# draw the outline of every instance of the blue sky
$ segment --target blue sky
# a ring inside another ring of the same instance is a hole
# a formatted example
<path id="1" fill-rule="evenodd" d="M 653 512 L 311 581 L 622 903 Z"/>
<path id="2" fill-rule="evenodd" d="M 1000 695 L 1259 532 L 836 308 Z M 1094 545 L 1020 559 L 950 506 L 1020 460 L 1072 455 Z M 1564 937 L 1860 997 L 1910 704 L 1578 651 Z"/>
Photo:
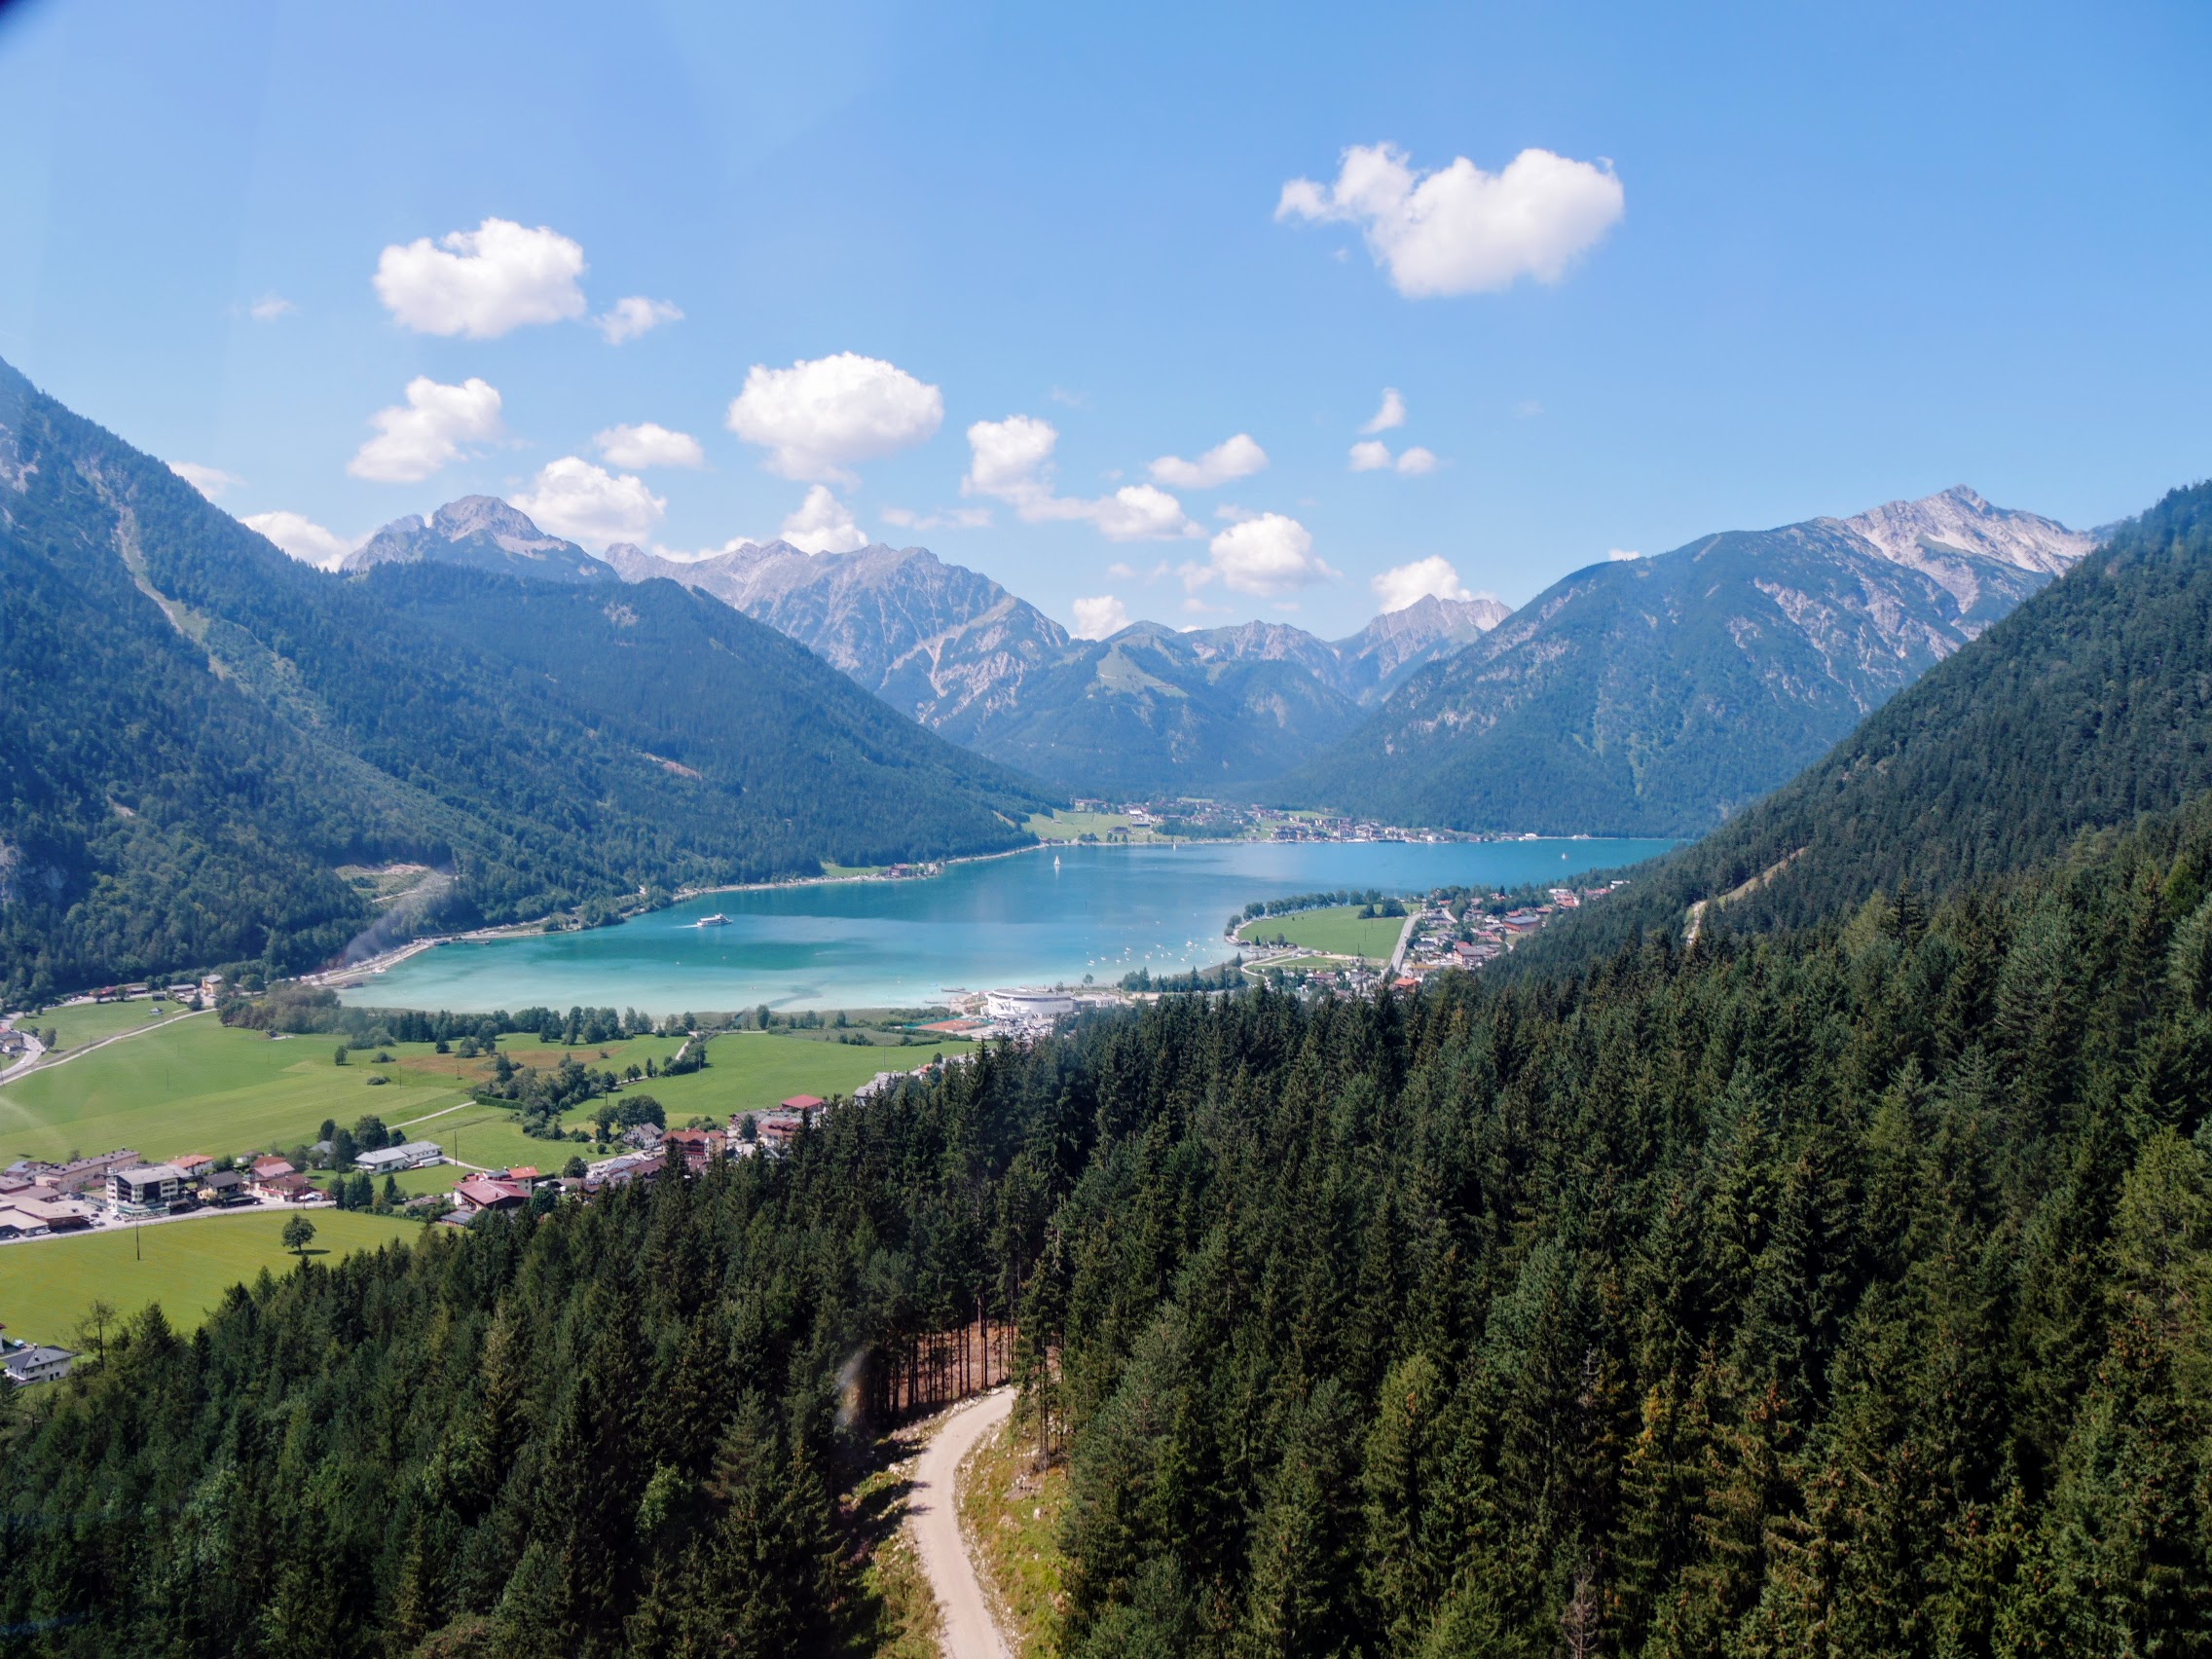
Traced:
<path id="1" fill-rule="evenodd" d="M 2212 12 L 2201 6 L 1316 7 L 150 5 L 115 0 L 32 0 L 1 11 L 0 353 L 62 399 L 163 458 L 201 466 L 225 508 L 331 547 L 471 491 L 536 502 L 594 546 L 615 534 L 687 552 L 798 524 L 820 545 L 882 537 L 982 569 L 1065 620 L 1284 618 L 1333 637 L 1423 583 L 1523 599 L 1613 549 L 1664 550 L 1710 530 L 1777 524 L 1970 482 L 1993 499 L 2093 526 L 2203 474 L 2212 446 L 2212 214 L 2206 213 Z M 682 313 L 615 345 L 597 322 L 628 298 Z M 1356 149 L 1386 175 L 1349 206 L 1339 170 Z M 1404 422 L 1365 435 L 1389 387 Z M 649 422 L 674 437 L 597 440 Z"/>

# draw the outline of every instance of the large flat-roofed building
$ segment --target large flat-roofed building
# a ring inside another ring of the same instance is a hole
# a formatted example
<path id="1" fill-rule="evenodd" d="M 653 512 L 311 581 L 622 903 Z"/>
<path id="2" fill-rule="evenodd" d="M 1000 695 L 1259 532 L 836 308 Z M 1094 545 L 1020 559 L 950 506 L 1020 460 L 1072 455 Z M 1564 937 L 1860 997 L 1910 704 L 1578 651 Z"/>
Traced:
<path id="1" fill-rule="evenodd" d="M 171 1164 L 154 1164 L 115 1168 L 109 1173 L 109 1198 L 111 1202 L 129 1207 L 151 1208 L 165 1206 L 185 1192 L 185 1175 Z"/>
<path id="2" fill-rule="evenodd" d="M 1040 1021 L 1076 1011 L 1074 996 L 1064 992 L 1027 988 L 992 990 L 986 994 L 986 1014 L 994 1020 Z"/>
<path id="3" fill-rule="evenodd" d="M 442 1149 L 438 1144 L 426 1141 L 413 1141 L 397 1146 L 384 1148 L 358 1155 L 353 1161 L 356 1169 L 376 1175 L 427 1166 L 442 1161 Z"/>
<path id="4" fill-rule="evenodd" d="M 0 1198 L 0 1239 L 44 1235 L 82 1230 L 91 1225 L 92 1214 L 88 1206 L 73 1199 L 51 1196 L 51 1190 L 20 1192 Z"/>
<path id="5" fill-rule="evenodd" d="M 47 1179 L 60 1194 L 69 1195 L 88 1190 L 99 1190 L 108 1186 L 110 1173 L 116 1168 L 140 1165 L 145 1161 L 133 1149 L 123 1148 L 91 1157 L 74 1160 L 59 1166 Z"/>

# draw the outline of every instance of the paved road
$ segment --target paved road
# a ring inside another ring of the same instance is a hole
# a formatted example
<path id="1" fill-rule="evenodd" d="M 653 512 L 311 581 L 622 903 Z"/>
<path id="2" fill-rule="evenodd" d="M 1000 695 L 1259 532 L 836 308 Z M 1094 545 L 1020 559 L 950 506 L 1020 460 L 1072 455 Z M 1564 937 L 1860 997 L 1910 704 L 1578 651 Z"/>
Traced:
<path id="1" fill-rule="evenodd" d="M 960 1530 L 954 1492 L 958 1468 L 977 1442 L 1005 1422 L 1014 1405 L 1014 1389 L 1004 1387 L 960 1406 L 947 1415 L 917 1462 L 908 1513 L 922 1567 L 931 1583 L 943 1615 L 942 1648 L 948 1659 L 1011 1659 Z"/>
<path id="2" fill-rule="evenodd" d="M 1424 906 L 1416 904 L 1409 907 L 1407 919 L 1392 956 L 1389 961 L 1385 975 L 1386 978 L 1395 978 L 1401 970 Z"/>

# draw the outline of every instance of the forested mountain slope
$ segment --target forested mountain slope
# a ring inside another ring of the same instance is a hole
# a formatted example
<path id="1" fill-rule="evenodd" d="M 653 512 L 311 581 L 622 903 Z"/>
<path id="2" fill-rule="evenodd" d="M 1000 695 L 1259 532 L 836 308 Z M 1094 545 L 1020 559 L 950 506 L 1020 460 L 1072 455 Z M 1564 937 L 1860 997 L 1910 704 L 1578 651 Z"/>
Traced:
<path id="1" fill-rule="evenodd" d="M 384 566 L 352 578 L 303 567 L 211 506 L 169 469 L 70 413 L 0 364 L 0 721 L 9 735 L 0 793 L 0 995 L 12 997 L 173 970 L 250 961 L 291 970 L 325 959 L 371 919 L 335 866 L 404 859 L 451 870 L 448 919 L 510 918 L 676 884 L 815 871 L 822 860 L 861 863 L 1004 848 L 1040 796 L 1034 787 L 912 726 L 775 631 L 672 586 L 560 588 L 430 562 Z"/>
<path id="2" fill-rule="evenodd" d="M 1974 550 L 1903 539 L 1916 518 L 1901 503 L 1883 510 L 1887 549 L 1836 520 L 1710 536 L 1665 555 L 1589 567 L 1555 584 L 1473 645 L 1415 675 L 1352 737 L 1267 792 L 1287 804 L 1323 804 L 1386 821 L 1482 830 L 1690 835 L 1704 832 L 1796 773 L 1881 704 L 2045 583 L 2063 547 L 2001 522 Z"/>
<path id="3" fill-rule="evenodd" d="M 1881 888 L 1910 884 L 1934 894 L 2057 857 L 2081 831 L 2126 825 L 2212 789 L 2212 484 L 2176 491 L 2139 518 L 2113 529 L 2106 546 L 1892 701 L 1804 773 L 1727 826 L 1640 872 L 1634 890 L 1544 933 L 1516 969 L 1540 968 L 1610 948 L 1640 928 L 1681 928 L 1688 905 L 1757 884 L 1708 914 L 1713 925 L 1741 929 L 1796 924 L 1835 915 Z"/>
<path id="4" fill-rule="evenodd" d="M 2080 861 L 1935 906 L 1884 898 L 1838 929 L 1626 951 L 1566 984 L 1446 976 L 1414 1000 L 1169 999 L 832 1113 L 791 1153 L 508 1219 L 238 1290 L 190 1342 L 149 1313 L 55 1384 L 20 1398 L 0 1463 L 0 1619 L 27 1652 L 285 1655 L 778 1655 L 865 1646 L 868 1609 L 857 1569 L 874 1516 L 832 1502 L 866 1445 L 865 1380 L 920 1334 L 1019 1312 L 1024 1374 L 1072 1467 L 1064 1570 L 1066 1650 L 1085 1659 L 1243 1659 L 1247 1655 L 2140 1654 L 2202 1652 L 2212 1576 L 2212 817 L 2200 803 Z"/>

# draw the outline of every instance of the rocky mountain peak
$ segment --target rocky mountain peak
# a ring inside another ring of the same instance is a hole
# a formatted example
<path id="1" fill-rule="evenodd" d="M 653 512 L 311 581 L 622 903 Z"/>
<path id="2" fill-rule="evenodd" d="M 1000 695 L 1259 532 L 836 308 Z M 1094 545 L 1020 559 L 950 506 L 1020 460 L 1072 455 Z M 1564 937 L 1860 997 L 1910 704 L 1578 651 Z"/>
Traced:
<path id="1" fill-rule="evenodd" d="M 479 495 L 461 498 L 437 509 L 427 528 L 451 542 L 481 535 L 513 553 L 561 552 L 574 548 L 574 544 L 545 534 L 528 516 L 499 498 Z"/>
<path id="2" fill-rule="evenodd" d="M 1926 553 L 1938 551 L 1974 556 L 2048 575 L 2062 573 L 2095 546 L 2095 537 L 2040 515 L 1995 506 L 1971 487 L 1960 485 L 1921 499 L 1893 501 L 1839 522 L 1893 561 L 1919 568 Z"/>
<path id="3" fill-rule="evenodd" d="M 614 570 L 574 543 L 546 534 L 522 512 L 498 498 L 471 495 L 440 506 L 427 520 L 412 514 L 385 525 L 335 568 L 354 574 L 384 564 L 432 562 L 566 583 L 616 580 Z"/>

